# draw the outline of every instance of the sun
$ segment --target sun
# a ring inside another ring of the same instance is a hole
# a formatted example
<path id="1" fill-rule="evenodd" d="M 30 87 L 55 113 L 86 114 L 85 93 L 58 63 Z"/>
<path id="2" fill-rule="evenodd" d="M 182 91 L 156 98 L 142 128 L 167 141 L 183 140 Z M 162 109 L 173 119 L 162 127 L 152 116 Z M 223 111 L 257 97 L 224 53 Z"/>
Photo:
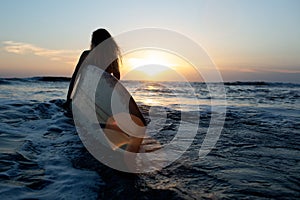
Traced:
<path id="1" fill-rule="evenodd" d="M 122 55 L 121 79 L 126 80 L 138 80 L 161 81 L 183 81 L 190 78 L 194 79 L 199 80 L 198 74 L 190 63 L 189 63 L 183 58 L 171 52 L 166 51 L 159 49 L 138 49 L 138 50 L 130 52 L 126 54 Z"/>
<path id="2" fill-rule="evenodd" d="M 134 70 L 139 71 L 144 73 L 149 76 L 154 76 L 164 71 L 168 70 L 168 68 L 170 65 L 170 64 L 165 62 L 165 61 L 153 58 L 131 58 L 128 60 L 133 71 Z"/>
<path id="3" fill-rule="evenodd" d="M 175 64 L 170 57 L 167 52 L 164 52 L 160 50 L 141 50 L 137 52 L 133 52 L 124 56 L 123 60 L 127 69 L 127 72 L 134 71 L 136 71 L 144 74 L 147 76 L 153 77 L 172 68 L 176 66 L 176 62 Z"/>

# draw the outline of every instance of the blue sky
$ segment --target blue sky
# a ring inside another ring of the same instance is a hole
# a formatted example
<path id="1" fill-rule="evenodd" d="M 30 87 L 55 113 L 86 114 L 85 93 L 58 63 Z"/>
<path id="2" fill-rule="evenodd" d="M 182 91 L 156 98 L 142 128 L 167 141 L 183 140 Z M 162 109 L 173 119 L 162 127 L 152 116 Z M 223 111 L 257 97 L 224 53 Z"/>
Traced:
<path id="1" fill-rule="evenodd" d="M 219 68 L 225 81 L 244 80 L 259 80 L 272 81 L 299 82 L 300 78 L 300 1 L 296 0 L 173 0 L 159 0 L 143 1 L 139 0 L 85 1 L 57 0 L 47 1 L 30 0 L 26 1 L 9 0 L 1 2 L 0 15 L 1 30 L 0 39 L 0 77 L 46 75 L 59 75 L 70 76 L 74 68 L 74 64 L 82 50 L 89 48 L 90 35 L 92 31 L 99 27 L 105 27 L 114 35 L 134 29 L 146 27 L 156 27 L 169 29 L 180 32 L 203 46 Z M 18 43 L 31 45 L 31 51 L 46 52 L 36 54 L 28 52 L 22 53 L 10 50 Z M 56 58 L 52 58 L 54 50 L 65 53 L 64 58 L 58 58 L 60 55 L 55 54 Z M 67 58 L 73 61 L 67 62 Z M 7 46 L 11 47 L 8 52 Z"/>

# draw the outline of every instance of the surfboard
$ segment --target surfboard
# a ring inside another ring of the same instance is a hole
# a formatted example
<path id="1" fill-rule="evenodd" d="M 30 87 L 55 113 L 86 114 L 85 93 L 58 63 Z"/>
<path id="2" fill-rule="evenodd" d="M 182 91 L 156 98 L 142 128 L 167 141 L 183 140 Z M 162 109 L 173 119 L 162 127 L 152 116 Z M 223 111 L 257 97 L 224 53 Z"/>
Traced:
<path id="1" fill-rule="evenodd" d="M 117 80 L 114 76 L 102 70 L 102 75 L 98 83 L 95 95 L 95 103 L 97 118 L 100 124 L 102 124 L 102 128 L 104 128 L 104 132 L 109 141 L 112 142 L 115 147 L 119 147 L 125 145 L 127 151 L 137 152 L 140 146 L 145 135 L 146 126 L 146 122 L 137 105 L 132 96 L 122 84 L 121 82 Z"/>
<path id="2" fill-rule="evenodd" d="M 113 76 L 100 68 L 92 65 L 90 65 L 83 68 L 76 82 L 76 88 L 74 94 L 72 94 L 73 98 L 79 93 L 83 97 L 78 99 L 76 105 L 79 106 L 78 102 L 82 104 L 82 112 L 90 110 L 85 117 L 88 118 L 96 113 L 97 123 L 100 126 L 104 133 L 106 138 L 112 149 L 116 149 L 122 147 L 128 151 L 133 152 L 138 152 L 145 136 L 146 128 L 146 122 L 135 101 L 123 84 Z M 81 117 L 81 121 L 85 121 L 84 117 Z"/>

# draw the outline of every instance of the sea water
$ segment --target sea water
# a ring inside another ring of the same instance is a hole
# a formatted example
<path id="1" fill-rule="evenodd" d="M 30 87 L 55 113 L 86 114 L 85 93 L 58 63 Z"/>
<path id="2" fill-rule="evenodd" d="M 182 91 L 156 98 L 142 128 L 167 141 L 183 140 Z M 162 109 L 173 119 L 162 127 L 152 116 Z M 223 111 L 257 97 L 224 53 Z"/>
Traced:
<path id="1" fill-rule="evenodd" d="M 122 81 L 126 88 L 130 91 L 140 107 L 143 113 L 147 117 L 151 108 L 158 108 L 167 112 L 166 120 L 156 126 L 156 138 L 162 143 L 168 142 L 178 129 L 182 112 L 191 113 L 195 112 L 195 105 L 199 108 L 196 112 L 200 112 L 199 128 L 191 146 L 181 157 L 170 165 L 157 172 L 142 174 L 127 174 L 109 168 L 93 158 L 83 145 L 77 133 L 71 116 L 63 107 L 69 82 L 68 78 L 37 77 L 18 79 L 0 79 L 0 199 L 271 199 L 300 199 L 300 85 L 287 83 L 245 82 L 225 83 L 226 99 L 226 120 L 220 137 L 213 150 L 205 157 L 200 159 L 198 155 L 204 137 L 209 126 L 211 115 L 212 98 L 204 83 L 192 83 L 162 82 Z"/>

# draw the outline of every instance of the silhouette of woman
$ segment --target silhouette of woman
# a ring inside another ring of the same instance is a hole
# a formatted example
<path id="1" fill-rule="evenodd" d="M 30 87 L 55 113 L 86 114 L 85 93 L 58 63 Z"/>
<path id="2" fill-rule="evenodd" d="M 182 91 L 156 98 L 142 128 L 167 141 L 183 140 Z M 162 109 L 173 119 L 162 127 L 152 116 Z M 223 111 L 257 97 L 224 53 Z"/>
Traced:
<path id="1" fill-rule="evenodd" d="M 81 55 L 71 79 L 67 95 L 67 99 L 64 107 L 70 110 L 72 99 L 72 95 L 75 85 L 76 80 L 79 76 L 83 68 L 90 65 L 96 66 L 104 70 L 108 73 L 113 75 L 119 80 L 120 78 L 119 61 L 121 57 L 120 51 L 118 46 L 112 37 L 107 30 L 103 29 L 99 29 L 94 31 L 92 35 L 91 44 L 90 50 L 84 51 Z M 112 112 L 111 108 L 106 108 L 106 115 L 109 115 L 104 117 L 98 118 L 99 123 L 104 132 L 111 142 L 118 146 L 126 145 L 126 151 L 133 152 L 138 152 L 142 141 L 143 140 L 144 132 L 141 133 L 141 137 L 137 137 L 131 136 L 127 134 L 119 127 L 115 121 L 115 117 Z M 140 112 L 137 106 L 132 97 L 131 96 L 129 104 L 129 110 L 132 117 L 135 123 L 142 127 L 146 127 L 146 122 L 143 116 Z M 102 96 L 102 91 L 98 89 L 98 84 L 95 95 L 96 100 L 97 95 Z M 105 96 L 105 98 L 110 98 L 109 96 Z M 117 82 L 113 81 L 112 80 L 112 84 Z M 97 105 L 95 109 L 97 110 Z"/>
<path id="2" fill-rule="evenodd" d="M 108 44 L 109 46 L 106 51 L 101 53 L 105 53 L 110 55 L 105 55 L 106 57 L 115 58 L 113 61 L 105 70 L 107 72 L 114 75 L 119 81 L 120 77 L 119 62 L 120 55 L 120 51 L 118 46 L 110 34 L 107 30 L 101 28 L 93 32 L 91 42 L 90 50 L 87 50 L 82 53 L 76 67 L 71 79 L 67 95 L 67 99 L 65 105 L 66 106 L 68 107 L 72 101 L 71 96 L 72 93 L 74 88 L 74 84 L 78 73 L 83 62 L 94 48 L 101 43 L 106 40 L 109 39 L 109 43 Z"/>

